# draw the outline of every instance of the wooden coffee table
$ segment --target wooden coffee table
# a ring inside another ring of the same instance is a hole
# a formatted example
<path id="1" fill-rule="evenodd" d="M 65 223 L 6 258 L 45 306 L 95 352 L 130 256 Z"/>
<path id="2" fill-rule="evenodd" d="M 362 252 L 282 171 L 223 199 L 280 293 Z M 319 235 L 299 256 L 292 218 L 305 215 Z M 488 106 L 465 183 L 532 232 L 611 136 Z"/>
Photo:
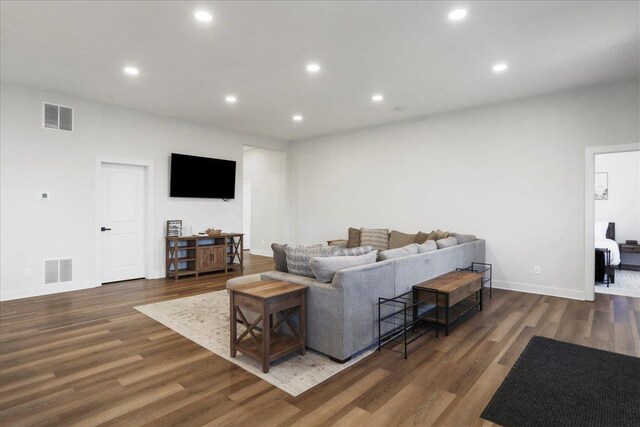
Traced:
<path id="1" fill-rule="evenodd" d="M 236 357 L 236 352 L 240 351 L 261 361 L 264 374 L 268 373 L 271 362 L 292 352 L 299 351 L 301 355 L 305 355 L 305 293 L 307 286 L 282 281 L 266 280 L 237 286 L 230 288 L 230 357 Z M 245 316 L 248 311 L 258 314 L 257 318 L 250 324 Z M 291 315 L 299 311 L 299 325 L 297 329 L 291 320 Z M 247 329 L 237 337 L 237 322 L 242 322 Z M 292 335 L 283 334 L 277 331 L 282 325 L 286 325 Z M 277 320 L 274 324 L 274 314 Z"/>
<path id="2" fill-rule="evenodd" d="M 418 295 L 422 292 L 435 293 L 437 296 L 438 306 L 442 308 L 445 314 L 444 319 L 440 316 L 438 320 L 438 324 L 444 324 L 447 337 L 449 333 L 449 327 L 451 323 L 474 308 L 478 308 L 482 312 L 482 282 L 483 274 L 466 271 L 454 271 L 414 286 L 413 289 Z M 475 300 L 470 297 L 475 294 Z"/>

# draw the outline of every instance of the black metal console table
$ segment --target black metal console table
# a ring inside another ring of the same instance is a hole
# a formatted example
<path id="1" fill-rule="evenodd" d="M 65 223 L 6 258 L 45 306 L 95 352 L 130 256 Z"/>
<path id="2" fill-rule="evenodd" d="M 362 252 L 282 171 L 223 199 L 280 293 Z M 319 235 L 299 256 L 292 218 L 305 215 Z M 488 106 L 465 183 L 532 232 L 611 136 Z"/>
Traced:
<path id="1" fill-rule="evenodd" d="M 437 293 L 419 298 L 417 291 L 413 290 L 392 298 L 379 298 L 378 309 L 378 350 L 385 346 L 391 350 L 398 352 L 388 343 L 402 344 L 404 349 L 404 358 L 407 359 L 408 353 L 407 349 L 409 344 L 420 337 L 435 330 L 435 336 L 438 337 L 438 314 L 439 310 L 437 302 Z M 429 315 L 435 316 L 436 324 L 429 324 L 423 320 Z"/>

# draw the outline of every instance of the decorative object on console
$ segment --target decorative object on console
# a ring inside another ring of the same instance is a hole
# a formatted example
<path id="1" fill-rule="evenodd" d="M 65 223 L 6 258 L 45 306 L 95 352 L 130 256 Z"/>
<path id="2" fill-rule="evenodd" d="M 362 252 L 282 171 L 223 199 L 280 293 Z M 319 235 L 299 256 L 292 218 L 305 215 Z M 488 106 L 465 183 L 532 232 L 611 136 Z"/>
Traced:
<path id="1" fill-rule="evenodd" d="M 608 200 L 608 172 L 600 172 L 595 174 L 595 200 Z"/>
<path id="2" fill-rule="evenodd" d="M 182 220 L 167 220 L 167 225 L 166 236 L 169 237 L 174 237 L 181 236 L 182 226 Z"/>
<path id="3" fill-rule="evenodd" d="M 215 236 L 223 234 L 221 229 L 215 229 L 209 228 L 206 230 L 206 234 L 210 236 Z"/>
<path id="4" fill-rule="evenodd" d="M 372 246 L 375 250 L 382 251 L 389 249 L 389 229 L 374 229 L 360 228 L 360 244 L 363 246 Z"/>

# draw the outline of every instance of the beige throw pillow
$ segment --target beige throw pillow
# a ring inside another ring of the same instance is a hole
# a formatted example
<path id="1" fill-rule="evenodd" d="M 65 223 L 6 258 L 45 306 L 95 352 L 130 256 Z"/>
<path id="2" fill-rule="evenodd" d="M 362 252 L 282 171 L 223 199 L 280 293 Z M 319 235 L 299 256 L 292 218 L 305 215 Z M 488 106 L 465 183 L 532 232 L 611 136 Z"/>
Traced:
<path id="1" fill-rule="evenodd" d="M 394 230 L 389 233 L 389 249 L 394 249 L 399 248 L 415 243 L 416 238 L 418 234 L 410 234 L 404 233 Z"/>
<path id="2" fill-rule="evenodd" d="M 361 233 L 359 229 L 354 228 L 350 227 L 348 230 L 348 239 L 347 248 L 353 248 L 361 246 Z"/>
<path id="3" fill-rule="evenodd" d="M 374 250 L 383 251 L 389 249 L 389 233 L 388 229 L 372 229 L 360 228 L 360 245 L 365 246 L 372 246 Z"/>

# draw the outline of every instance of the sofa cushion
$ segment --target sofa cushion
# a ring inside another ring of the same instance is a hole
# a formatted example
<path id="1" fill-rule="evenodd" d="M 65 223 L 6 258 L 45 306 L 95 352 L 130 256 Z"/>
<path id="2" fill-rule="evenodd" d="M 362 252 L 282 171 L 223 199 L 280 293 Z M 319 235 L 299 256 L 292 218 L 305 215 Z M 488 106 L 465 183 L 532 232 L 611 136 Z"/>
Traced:
<path id="1" fill-rule="evenodd" d="M 346 240 L 337 240 L 329 241 L 328 245 L 330 246 L 334 246 L 342 248 L 347 248 L 348 246 L 348 240 L 344 239 Z"/>
<path id="2" fill-rule="evenodd" d="M 416 238 L 418 234 L 410 234 L 404 233 L 394 230 L 392 230 L 389 235 L 389 244 L 388 242 L 389 249 L 401 248 L 408 245 L 415 243 Z"/>
<path id="3" fill-rule="evenodd" d="M 288 272 L 295 275 L 310 277 L 315 277 L 310 267 L 309 262 L 312 257 L 321 257 L 334 256 L 336 252 L 340 248 L 329 246 L 318 246 L 286 245 L 285 249 Z"/>
<path id="4" fill-rule="evenodd" d="M 438 249 L 438 247 L 435 240 L 428 240 L 421 245 L 417 245 L 418 253 L 424 253 L 434 251 Z"/>
<path id="5" fill-rule="evenodd" d="M 286 244 L 282 245 L 282 244 L 273 243 L 271 246 L 272 252 L 273 250 L 273 255 L 275 266 L 276 271 L 288 272 L 286 257 L 285 249 L 287 245 Z"/>
<path id="6" fill-rule="evenodd" d="M 416 254 L 418 253 L 418 245 L 414 243 L 399 248 L 391 249 L 384 251 L 380 252 L 378 257 L 380 261 L 388 260 Z"/>
<path id="7" fill-rule="evenodd" d="M 355 256 L 344 256 L 314 257 L 310 259 L 310 267 L 314 274 L 317 280 L 324 283 L 328 283 L 332 281 L 337 271 L 352 267 L 375 263 L 378 252 L 374 250 L 366 254 Z"/>
<path id="8" fill-rule="evenodd" d="M 358 229 L 350 227 L 348 230 L 348 240 L 347 247 L 350 248 L 357 247 L 361 246 L 361 234 L 360 229 Z"/>
<path id="9" fill-rule="evenodd" d="M 450 233 L 450 237 L 454 237 L 457 240 L 458 244 L 466 243 L 471 242 L 477 240 L 476 236 L 475 235 L 465 234 L 454 233 Z"/>
<path id="10" fill-rule="evenodd" d="M 338 248 L 335 252 L 335 256 L 357 256 L 367 254 L 373 250 L 372 246 L 358 246 L 360 247 L 348 248 Z"/>
<path id="11" fill-rule="evenodd" d="M 447 248 L 447 247 L 456 246 L 458 243 L 455 237 L 446 237 L 435 241 L 438 249 Z"/>
<path id="12" fill-rule="evenodd" d="M 371 229 L 361 228 L 360 241 L 361 246 L 372 246 L 374 250 L 383 251 L 388 249 L 389 233 L 388 229 Z"/>
<path id="13" fill-rule="evenodd" d="M 416 239 L 415 237 L 414 243 L 421 244 L 425 243 L 428 239 L 429 233 L 425 233 L 421 231 L 416 234 Z"/>

